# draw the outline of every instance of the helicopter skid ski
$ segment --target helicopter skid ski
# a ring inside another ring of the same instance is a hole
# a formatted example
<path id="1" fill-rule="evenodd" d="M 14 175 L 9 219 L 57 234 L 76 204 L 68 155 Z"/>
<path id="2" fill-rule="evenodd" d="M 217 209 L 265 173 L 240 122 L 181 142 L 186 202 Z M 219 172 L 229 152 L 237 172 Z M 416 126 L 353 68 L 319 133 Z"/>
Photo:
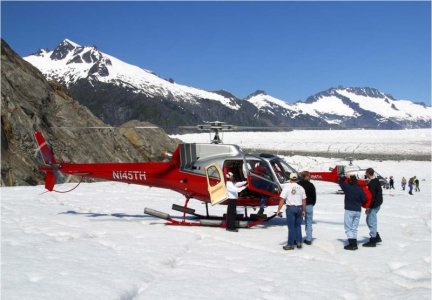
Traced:
<path id="1" fill-rule="evenodd" d="M 194 209 L 187 208 L 185 209 L 179 205 L 173 204 L 172 210 L 173 209 L 184 213 L 182 221 L 174 220 L 169 214 L 156 210 L 149 208 L 144 208 L 144 213 L 155 217 L 163 219 L 167 221 L 166 225 L 187 226 L 202 226 L 217 227 L 226 228 L 227 224 L 224 217 L 211 216 L 207 216 L 196 214 Z M 237 215 L 236 227 L 241 228 L 250 228 L 263 223 L 272 219 L 277 215 L 275 213 L 268 218 L 265 214 L 262 218 L 252 214 L 250 218 L 245 218 L 241 215 Z M 200 221 L 186 221 L 185 218 L 186 213 L 192 215 Z"/>

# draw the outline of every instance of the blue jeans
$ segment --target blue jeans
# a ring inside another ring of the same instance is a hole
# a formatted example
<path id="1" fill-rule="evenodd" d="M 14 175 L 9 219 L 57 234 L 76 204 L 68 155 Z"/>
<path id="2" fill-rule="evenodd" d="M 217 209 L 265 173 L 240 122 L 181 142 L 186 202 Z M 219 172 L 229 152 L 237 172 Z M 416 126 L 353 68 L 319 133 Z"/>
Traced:
<path id="1" fill-rule="evenodd" d="M 361 213 L 362 212 L 358 211 L 345 210 L 344 219 L 344 226 L 346 235 L 348 239 L 357 239 L 357 229 L 359 224 Z"/>
<path id="2" fill-rule="evenodd" d="M 313 231 L 312 227 L 313 219 L 313 205 L 307 205 L 306 208 L 305 220 L 305 224 L 306 240 L 308 241 L 312 241 L 312 231 Z"/>
<path id="3" fill-rule="evenodd" d="M 295 242 L 300 243 L 302 242 L 302 234 L 301 230 L 302 218 L 301 212 L 302 210 L 301 206 L 287 206 L 286 210 L 286 214 L 288 229 L 288 243 L 286 243 L 290 246 L 294 246 Z"/>
<path id="4" fill-rule="evenodd" d="M 413 186 L 413 184 L 409 184 L 409 194 L 412 194 Z"/>
<path id="5" fill-rule="evenodd" d="M 263 195 L 262 193 L 260 200 L 260 208 L 263 208 L 264 209 L 267 203 L 268 197 L 267 195 Z"/>
<path id="6" fill-rule="evenodd" d="M 369 233 L 372 238 L 375 238 L 377 234 L 377 214 L 380 209 L 380 206 L 379 206 L 375 208 L 369 208 L 369 212 L 366 217 L 366 222 L 368 226 L 369 227 L 370 233 Z"/>

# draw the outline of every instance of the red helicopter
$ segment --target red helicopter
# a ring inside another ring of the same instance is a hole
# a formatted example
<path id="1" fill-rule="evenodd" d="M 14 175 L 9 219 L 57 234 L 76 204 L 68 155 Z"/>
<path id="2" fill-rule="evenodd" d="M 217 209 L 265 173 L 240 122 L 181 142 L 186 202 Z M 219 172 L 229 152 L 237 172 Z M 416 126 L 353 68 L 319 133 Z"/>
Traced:
<path id="1" fill-rule="evenodd" d="M 34 135 L 40 152 L 45 165 L 39 168 L 45 175 L 45 188 L 49 191 L 54 191 L 57 175 L 62 174 L 81 176 L 81 181 L 85 178 L 95 178 L 168 189 L 175 191 L 185 196 L 184 207 L 174 204 L 172 208 L 183 213 L 182 221 L 175 220 L 168 214 L 145 207 L 144 213 L 167 220 L 169 225 L 204 226 L 215 226 L 226 227 L 226 223 L 222 217 L 209 216 L 208 203 L 227 205 L 227 195 L 225 185 L 225 177 L 228 172 L 232 172 L 237 181 L 247 180 L 249 187 L 240 193 L 237 205 L 246 207 L 244 216 L 238 216 L 239 227 L 251 227 L 275 217 L 257 218 L 253 215 L 247 216 L 247 207 L 259 207 L 261 194 L 268 195 L 267 206 L 278 205 L 282 185 L 289 177 L 292 172 L 299 173 L 281 158 L 270 154 L 247 154 L 237 145 L 223 144 L 218 132 L 233 130 L 234 126 L 217 121 L 196 126 L 198 130 L 214 132 L 214 137 L 209 144 L 185 143 L 179 144 L 167 162 L 117 163 L 90 163 L 82 164 L 78 163 L 58 162 L 40 131 L 35 131 Z M 206 203 L 206 215 L 197 214 L 194 209 L 188 208 L 189 199 L 195 199 Z M 186 221 L 186 214 L 196 216 L 200 221 Z"/>
<path id="2" fill-rule="evenodd" d="M 337 165 L 332 168 L 330 168 L 328 172 L 318 171 L 311 171 L 310 174 L 312 180 L 326 181 L 331 182 L 338 183 L 339 178 L 342 176 L 354 175 L 357 177 L 359 186 L 363 186 L 367 184 L 367 181 L 365 175 L 366 169 L 360 167 L 353 164 L 353 159 L 350 157 L 346 159 L 349 161 L 348 165 Z M 375 171 L 375 175 L 379 180 L 382 186 L 387 185 L 387 180 L 382 176 Z"/>

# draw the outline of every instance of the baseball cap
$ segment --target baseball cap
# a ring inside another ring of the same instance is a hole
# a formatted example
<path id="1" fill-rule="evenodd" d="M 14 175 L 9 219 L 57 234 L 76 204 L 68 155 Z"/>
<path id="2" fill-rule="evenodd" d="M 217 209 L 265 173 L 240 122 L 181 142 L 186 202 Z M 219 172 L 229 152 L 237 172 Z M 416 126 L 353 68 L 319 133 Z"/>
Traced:
<path id="1" fill-rule="evenodd" d="M 294 180 L 297 179 L 297 174 L 293 172 L 290 174 L 290 179 Z"/>

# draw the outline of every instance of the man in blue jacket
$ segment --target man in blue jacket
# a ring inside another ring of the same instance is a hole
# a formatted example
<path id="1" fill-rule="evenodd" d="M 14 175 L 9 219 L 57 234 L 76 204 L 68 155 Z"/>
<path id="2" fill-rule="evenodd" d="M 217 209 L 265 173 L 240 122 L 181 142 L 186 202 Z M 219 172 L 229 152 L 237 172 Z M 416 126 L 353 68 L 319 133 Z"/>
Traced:
<path id="1" fill-rule="evenodd" d="M 350 175 L 347 184 L 345 177 L 341 176 L 339 179 L 339 184 L 344 192 L 345 196 L 344 205 L 345 211 L 344 218 L 344 222 L 345 232 L 347 236 L 348 241 L 348 245 L 343 248 L 346 250 L 357 250 L 357 230 L 361 214 L 361 205 L 366 199 L 365 195 L 361 187 L 357 185 L 357 179 L 355 175 Z"/>

